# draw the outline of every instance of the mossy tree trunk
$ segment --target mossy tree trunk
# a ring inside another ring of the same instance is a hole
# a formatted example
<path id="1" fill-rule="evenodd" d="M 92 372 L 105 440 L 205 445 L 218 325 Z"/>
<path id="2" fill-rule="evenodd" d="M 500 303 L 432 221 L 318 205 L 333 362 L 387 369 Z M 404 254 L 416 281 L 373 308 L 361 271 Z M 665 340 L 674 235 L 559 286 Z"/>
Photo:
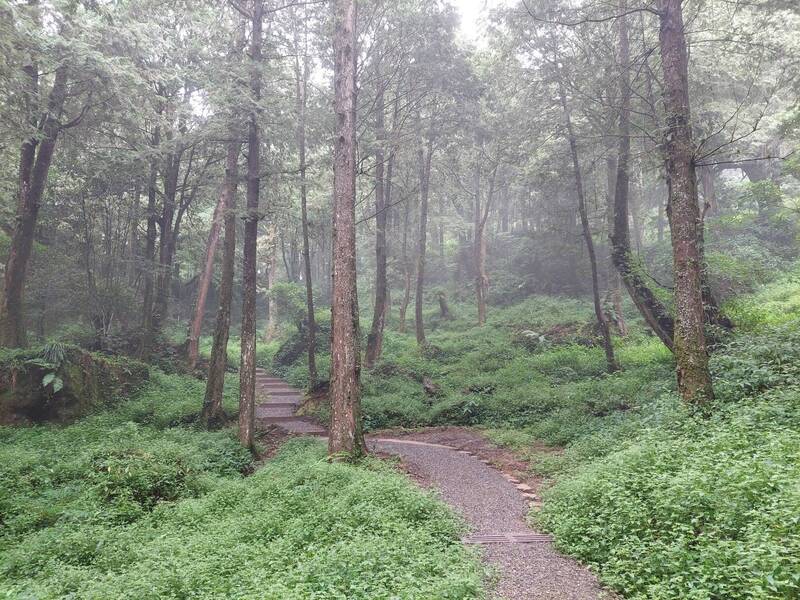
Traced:
<path id="1" fill-rule="evenodd" d="M 688 89 L 688 61 L 681 0 L 660 0 L 659 4 L 661 61 L 664 79 L 664 99 L 666 111 L 665 146 L 665 164 L 669 193 L 668 216 L 672 240 L 676 313 L 674 343 L 677 366 L 678 390 L 685 401 L 695 406 L 705 404 L 713 399 L 713 389 L 709 369 L 705 333 L 702 282 L 702 222 L 698 202 L 694 144 L 690 121 L 690 109 Z"/>

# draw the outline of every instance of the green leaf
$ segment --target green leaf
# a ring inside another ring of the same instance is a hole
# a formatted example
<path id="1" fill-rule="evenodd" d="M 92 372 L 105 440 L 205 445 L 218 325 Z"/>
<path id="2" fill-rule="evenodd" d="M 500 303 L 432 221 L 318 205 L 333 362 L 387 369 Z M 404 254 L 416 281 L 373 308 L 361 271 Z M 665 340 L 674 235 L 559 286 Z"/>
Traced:
<path id="1" fill-rule="evenodd" d="M 59 391 L 63 388 L 64 384 L 62 379 L 57 377 L 53 380 L 53 392 L 55 393 Z"/>
<path id="2" fill-rule="evenodd" d="M 54 380 L 56 376 L 55 372 L 50 372 L 46 374 L 45 374 L 42 380 L 42 386 L 47 387 Z"/>

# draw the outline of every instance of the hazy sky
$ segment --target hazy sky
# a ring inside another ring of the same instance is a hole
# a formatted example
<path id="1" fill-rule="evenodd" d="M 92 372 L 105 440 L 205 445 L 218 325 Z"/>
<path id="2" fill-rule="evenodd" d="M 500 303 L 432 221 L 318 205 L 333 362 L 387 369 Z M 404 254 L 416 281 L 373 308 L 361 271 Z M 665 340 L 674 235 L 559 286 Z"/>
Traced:
<path id="1" fill-rule="evenodd" d="M 468 40 L 479 43 L 484 30 L 484 22 L 485 18 L 492 9 L 510 4 L 512 0 L 449 0 L 460 12 L 462 17 L 461 30 L 461 35 Z"/>

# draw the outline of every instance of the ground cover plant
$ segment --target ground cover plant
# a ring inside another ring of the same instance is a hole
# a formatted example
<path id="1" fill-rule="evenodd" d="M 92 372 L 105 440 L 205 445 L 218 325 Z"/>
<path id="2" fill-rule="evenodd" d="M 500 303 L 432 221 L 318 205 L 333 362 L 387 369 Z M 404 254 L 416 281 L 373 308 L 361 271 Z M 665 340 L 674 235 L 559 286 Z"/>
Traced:
<path id="1" fill-rule="evenodd" d="M 606 583 L 632 598 L 794 598 L 800 591 L 800 499 L 796 484 L 800 477 L 800 319 L 795 301 L 800 295 L 800 284 L 794 267 L 751 294 L 733 297 L 725 307 L 742 325 L 718 342 L 711 363 L 717 394 L 711 418 L 693 412 L 675 395 L 672 357 L 659 341 L 647 334 L 630 310 L 631 334 L 616 341 L 617 354 L 625 369 L 610 376 L 604 372 L 603 354 L 582 327 L 590 318 L 586 303 L 541 297 L 492 311 L 487 327 L 474 327 L 470 307 L 453 303 L 453 319 L 437 321 L 432 306 L 428 346 L 420 352 L 412 335 L 387 332 L 383 359 L 364 377 L 364 421 L 373 428 L 457 424 L 478 426 L 496 443 L 510 447 L 528 460 L 532 470 L 550 480 L 543 511 L 530 514 L 532 523 L 553 533 L 559 548 L 591 565 Z M 302 358 L 287 370 L 303 384 Z M 427 393 L 422 380 L 434 385 L 435 393 Z"/>
<path id="2" fill-rule="evenodd" d="M 372 460 L 357 466 L 327 463 L 323 445 L 313 441 L 289 442 L 276 457 L 253 474 L 254 461 L 229 429 L 210 433 L 191 425 L 202 398 L 202 383 L 189 378 L 153 372 L 151 383 L 134 399 L 65 427 L 0 428 L 0 597 L 9 598 L 273 598 L 480 598 L 483 574 L 475 557 L 460 544 L 461 524 L 439 500 L 419 490 L 390 467 Z M 228 409 L 233 405 L 232 393 L 228 393 Z"/>

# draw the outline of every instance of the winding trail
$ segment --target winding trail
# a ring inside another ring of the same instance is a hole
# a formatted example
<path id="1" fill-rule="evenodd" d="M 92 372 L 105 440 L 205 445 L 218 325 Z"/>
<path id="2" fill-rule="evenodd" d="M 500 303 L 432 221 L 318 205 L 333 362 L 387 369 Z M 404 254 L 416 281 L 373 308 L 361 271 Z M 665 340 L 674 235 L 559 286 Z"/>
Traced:
<path id="1" fill-rule="evenodd" d="M 440 492 L 444 500 L 453 507 L 466 519 L 472 530 L 467 542 L 480 543 L 485 549 L 485 559 L 498 570 L 499 576 L 494 597 L 510 600 L 591 600 L 611 597 L 603 591 L 592 573 L 575 561 L 559 554 L 547 538 L 529 528 L 524 520 L 530 503 L 519 488 L 500 472 L 468 453 L 443 444 L 399 439 L 379 439 L 369 440 L 370 449 L 400 456 L 410 471 L 428 482 Z M 521 543 L 510 541 L 516 538 L 535 541 Z"/>
<path id="2" fill-rule="evenodd" d="M 508 600 L 593 600 L 613 597 L 603 590 L 592 573 L 575 561 L 561 555 L 554 548 L 548 537 L 531 529 L 524 520 L 532 500 L 536 500 L 531 488 L 491 467 L 467 449 L 476 442 L 484 442 L 477 433 L 460 431 L 456 434 L 432 430 L 412 438 L 369 438 L 368 445 L 370 450 L 399 456 L 409 472 L 440 493 L 443 499 L 463 516 L 471 530 L 463 542 L 480 545 L 485 551 L 485 560 L 499 572 L 493 598 Z M 326 436 L 326 430 L 310 418 L 296 415 L 304 394 L 280 379 L 269 376 L 264 370 L 257 370 L 257 418 L 261 424 L 276 426 L 291 434 Z"/>

